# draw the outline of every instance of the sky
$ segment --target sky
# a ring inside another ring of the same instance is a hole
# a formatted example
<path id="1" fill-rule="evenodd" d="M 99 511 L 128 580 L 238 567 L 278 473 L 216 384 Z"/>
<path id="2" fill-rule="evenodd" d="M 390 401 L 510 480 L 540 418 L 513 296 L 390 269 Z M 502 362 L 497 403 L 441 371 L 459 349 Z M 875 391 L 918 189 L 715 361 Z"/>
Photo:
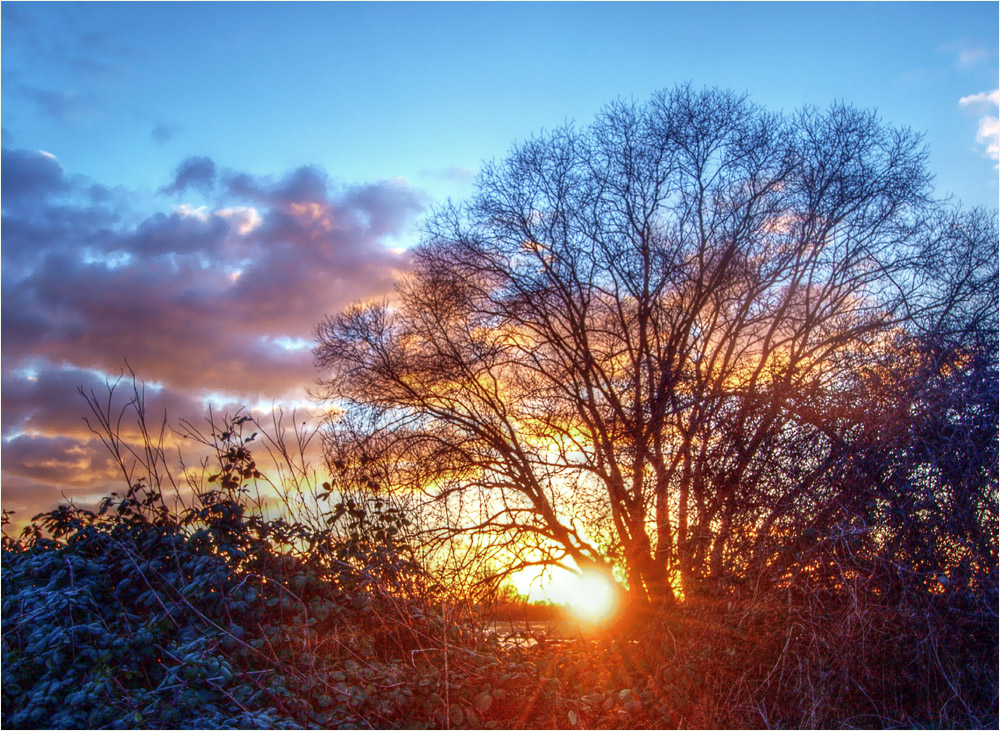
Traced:
<path id="1" fill-rule="evenodd" d="M 67 497 L 88 505 L 116 483 L 115 467 L 82 420 L 87 408 L 76 388 L 101 390 L 127 364 L 146 382 L 149 411 L 199 423 L 207 408 L 249 407 L 262 417 L 274 406 L 317 408 L 308 393 L 318 377 L 309 349 L 316 324 L 354 300 L 386 295 L 407 265 L 407 248 L 419 241 L 421 221 L 436 204 L 471 195 L 482 162 L 501 158 L 514 142 L 567 123 L 586 124 L 603 105 L 617 98 L 641 100 L 678 83 L 733 89 L 775 112 L 843 102 L 877 110 L 887 123 L 924 132 L 937 195 L 995 209 L 998 195 L 998 3 L 239 3 L 24 3 L 4 1 L 0 7 L 2 162 L 2 295 L 2 456 L 0 474 L 3 506 L 24 518 Z"/>

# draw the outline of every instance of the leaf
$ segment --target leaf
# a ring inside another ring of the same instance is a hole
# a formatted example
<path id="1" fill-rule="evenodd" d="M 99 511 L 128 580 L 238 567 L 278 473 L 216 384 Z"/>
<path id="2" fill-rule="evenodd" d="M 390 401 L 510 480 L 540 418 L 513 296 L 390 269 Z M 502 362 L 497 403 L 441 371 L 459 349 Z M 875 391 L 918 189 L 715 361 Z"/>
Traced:
<path id="1" fill-rule="evenodd" d="M 489 692 L 484 691 L 475 697 L 474 704 L 479 713 L 484 713 L 488 711 L 492 704 L 493 699 Z"/>

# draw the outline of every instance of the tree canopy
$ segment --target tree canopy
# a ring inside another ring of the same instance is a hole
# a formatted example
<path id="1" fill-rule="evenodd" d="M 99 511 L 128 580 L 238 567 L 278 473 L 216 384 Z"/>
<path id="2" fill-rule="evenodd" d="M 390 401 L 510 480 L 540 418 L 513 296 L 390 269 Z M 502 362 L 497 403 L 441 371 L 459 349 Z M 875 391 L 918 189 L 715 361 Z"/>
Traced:
<path id="1" fill-rule="evenodd" d="M 570 558 L 580 567 L 618 568 L 634 601 L 660 603 L 693 591 L 730 591 L 749 584 L 776 586 L 806 572 L 820 582 L 843 550 L 874 558 L 892 556 L 931 581 L 945 574 L 995 582 L 997 531 L 997 227 L 995 214 L 934 200 L 920 135 L 884 124 L 875 113 L 839 104 L 785 115 L 766 111 L 739 94 L 681 86 L 640 103 L 612 102 L 588 126 L 566 126 L 514 146 L 505 160 L 485 166 L 470 200 L 437 210 L 394 299 L 356 305 L 320 324 L 316 356 L 330 393 L 354 416 L 363 415 L 391 467 L 373 488 L 404 495 L 428 515 L 426 540 L 453 541 L 464 533 L 498 560 L 494 573 Z"/>

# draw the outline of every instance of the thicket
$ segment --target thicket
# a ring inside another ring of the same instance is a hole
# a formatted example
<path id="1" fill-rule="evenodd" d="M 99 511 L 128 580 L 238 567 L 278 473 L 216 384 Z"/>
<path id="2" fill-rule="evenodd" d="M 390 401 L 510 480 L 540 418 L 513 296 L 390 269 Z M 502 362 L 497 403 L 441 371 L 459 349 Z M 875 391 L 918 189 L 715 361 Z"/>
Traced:
<path id="1" fill-rule="evenodd" d="M 782 589 L 697 596 L 654 614 L 626 614 L 617 626 L 588 633 L 549 635 L 535 623 L 534 643 L 503 642 L 482 603 L 454 594 L 421 559 L 411 522 L 393 502 L 319 483 L 313 510 L 274 518 L 255 484 L 263 478 L 252 452 L 257 434 L 244 435 L 253 422 L 242 416 L 211 432 L 217 463 L 190 505 L 164 494 L 162 471 L 147 456 L 164 456 L 154 443 L 132 453 L 146 469 L 122 494 L 111 494 L 93 512 L 67 504 L 36 517 L 18 538 L 3 537 L 3 628 L 2 725 L 8 728 L 427 728 L 914 727 L 996 727 L 997 718 L 997 583 L 929 576 L 899 561 L 899 545 L 873 552 L 860 533 L 847 529 L 813 547 L 801 563 L 826 572 L 804 571 Z M 104 435 L 120 457 L 126 449 L 113 433 Z M 345 484 L 352 466 L 333 466 Z M 139 393 L 133 402 L 143 423 Z"/>
<path id="2" fill-rule="evenodd" d="M 220 465 L 191 507 L 170 506 L 160 488 L 144 477 L 132 483 L 124 494 L 107 496 L 96 513 L 67 504 L 36 517 L 19 540 L 3 539 L 3 722 L 8 727 L 92 728 L 111 727 L 275 727 L 360 725 L 362 717 L 377 725 L 386 725 L 411 702 L 400 684 L 376 695 L 368 686 L 373 673 L 384 682 L 405 671 L 403 661 L 440 629 L 431 608 L 434 596 L 420 570 L 393 537 L 406 522 L 396 511 L 374 504 L 362 505 L 349 498 L 323 510 L 324 528 L 282 518 L 268 519 L 251 495 L 251 483 L 262 476 L 248 447 L 253 437 L 243 435 L 244 416 L 216 434 Z"/>

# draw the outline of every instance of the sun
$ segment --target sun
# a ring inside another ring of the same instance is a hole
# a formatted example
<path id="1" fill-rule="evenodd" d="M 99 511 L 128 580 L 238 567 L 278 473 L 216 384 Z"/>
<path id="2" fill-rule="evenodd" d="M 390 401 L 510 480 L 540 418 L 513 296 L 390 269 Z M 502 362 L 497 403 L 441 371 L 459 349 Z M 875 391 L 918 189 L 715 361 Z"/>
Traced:
<path id="1" fill-rule="evenodd" d="M 616 599 L 615 585 L 609 578 L 595 571 L 584 571 L 577 578 L 569 594 L 567 605 L 579 618 L 587 622 L 596 623 L 610 616 L 615 607 Z"/>
<path id="2" fill-rule="evenodd" d="M 619 609 L 619 593 L 618 586 L 611 577 L 595 569 L 581 570 L 568 561 L 565 565 L 551 566 L 532 566 L 515 573 L 511 578 L 514 589 L 530 603 L 549 603 L 565 607 L 583 623 L 597 625 L 604 623 Z"/>

